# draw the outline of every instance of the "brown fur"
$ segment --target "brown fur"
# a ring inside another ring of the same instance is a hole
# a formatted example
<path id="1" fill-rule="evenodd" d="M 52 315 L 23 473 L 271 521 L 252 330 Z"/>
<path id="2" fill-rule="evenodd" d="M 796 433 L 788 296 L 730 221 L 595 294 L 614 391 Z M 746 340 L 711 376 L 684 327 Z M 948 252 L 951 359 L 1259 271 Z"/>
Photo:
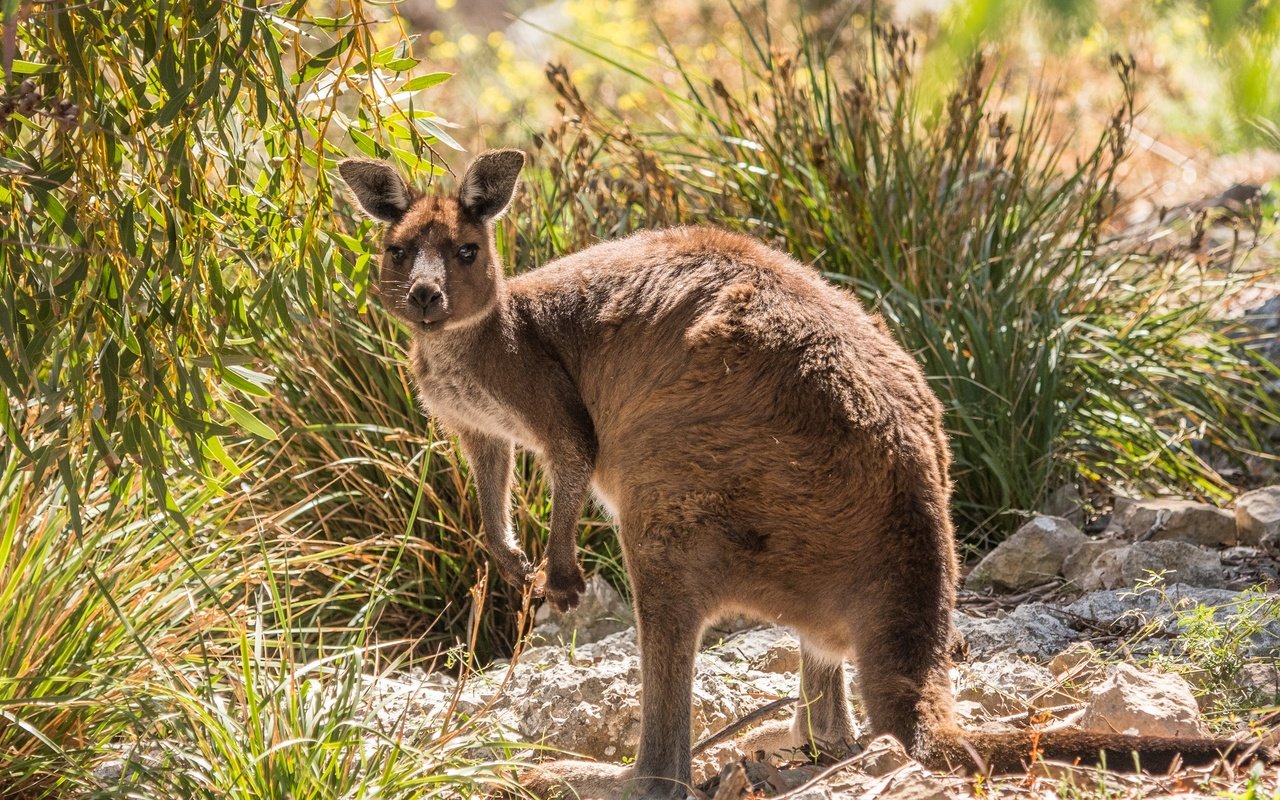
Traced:
<path id="1" fill-rule="evenodd" d="M 477 476 L 487 540 L 503 576 L 520 583 L 532 570 L 510 535 L 509 486 L 514 444 L 536 451 L 554 484 L 547 594 L 558 607 L 572 606 L 583 584 L 575 553 L 577 523 L 587 491 L 592 490 L 615 518 L 634 591 L 642 661 L 642 735 L 634 769 L 558 761 L 529 776 L 530 785 L 545 792 L 562 780 L 587 796 L 683 797 L 690 775 L 690 690 L 695 652 L 704 623 L 723 614 L 744 613 L 795 629 L 802 643 L 802 693 L 808 701 L 792 727 L 791 737 L 846 749 L 853 737 L 841 665 L 846 657 L 857 659 L 861 692 L 873 733 L 891 733 L 930 766 L 974 766 L 973 753 L 996 770 L 1019 769 L 1033 751 L 1029 734 L 962 733 L 954 723 L 948 668 L 957 563 L 949 511 L 948 451 L 940 405 L 915 362 L 856 300 L 786 256 L 753 239 L 710 228 L 684 228 L 647 232 L 594 247 L 506 280 L 492 244 L 492 208 L 504 209 L 514 187 L 513 156 L 484 155 L 467 173 L 458 197 L 414 198 L 387 230 L 387 244 L 437 254 L 447 263 L 444 292 L 452 315 L 417 332 L 410 356 L 425 406 L 458 436 Z M 1039 738 L 1042 755 L 1131 764 L 1130 751 L 1142 752 L 1144 765 L 1162 767 L 1178 753 L 1192 761 L 1212 758 L 1235 743 L 1223 740 L 1161 740 L 1057 731 Z M 412 325 L 420 323 L 401 298 L 413 276 L 384 258 L 381 286 L 385 300 Z M 462 242 L 480 243 L 481 254 L 470 267 L 448 260 Z M 475 213 L 465 201 L 486 198 Z"/>

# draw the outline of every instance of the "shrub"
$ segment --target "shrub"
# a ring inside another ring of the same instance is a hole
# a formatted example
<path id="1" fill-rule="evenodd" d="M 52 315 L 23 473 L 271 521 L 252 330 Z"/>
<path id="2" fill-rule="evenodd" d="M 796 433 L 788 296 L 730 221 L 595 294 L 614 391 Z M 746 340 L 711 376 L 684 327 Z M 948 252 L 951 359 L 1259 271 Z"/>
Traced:
<path id="1" fill-rule="evenodd" d="M 1145 241 L 1116 234 L 1116 171 L 1125 156 L 1134 106 L 1131 64 L 1118 59 L 1120 97 L 1109 126 L 1086 147 L 1072 141 L 1045 94 L 1034 92 L 1014 110 L 981 58 L 970 65 L 938 109 L 923 100 L 915 74 L 916 44 L 905 32 L 879 26 L 867 38 L 850 30 L 826 42 L 805 36 L 796 53 L 784 54 L 767 32 L 752 38 L 743 58 L 744 86 L 737 90 L 677 63 L 688 97 L 667 90 L 667 106 L 654 116 L 672 129 L 644 130 L 650 119 L 618 116 L 583 100 L 561 67 L 548 71 L 566 109 L 565 120 L 541 142 L 546 175 L 526 202 L 530 224 L 521 245 L 536 264 L 556 250 L 646 226 L 709 221 L 763 237 L 859 294 L 919 358 L 944 403 L 955 457 L 956 509 L 965 541 L 978 545 L 1009 530 L 1014 512 L 1035 510 L 1057 482 L 1081 479 L 1223 497 L 1228 487 L 1191 446 L 1203 441 L 1231 451 L 1257 447 L 1257 415 L 1270 407 L 1258 380 L 1265 367 L 1226 337 L 1209 312 L 1233 283 L 1214 279 L 1185 247 L 1158 251 Z"/>
<path id="2" fill-rule="evenodd" d="M 278 370 L 316 367 L 320 352 L 293 362 L 297 340 L 319 345 L 330 308 L 356 314 L 364 304 L 370 256 L 343 234 L 358 225 L 343 204 L 335 215 L 326 171 L 348 147 L 396 160 L 409 169 L 433 172 L 431 145 L 452 140 L 417 98 L 448 75 L 415 75 L 409 40 L 378 41 L 372 8 L 353 0 L 342 17 L 320 17 L 304 2 L 272 5 L 181 0 L 160 4 L 98 0 L 86 3 L 0 4 L 5 82 L 0 88 L 0 385 L 0 419 L 5 444 L 0 468 L 0 796 L 425 796 L 481 793 L 488 767 L 430 738 L 377 742 L 352 721 L 361 670 L 371 667 L 369 626 L 394 592 L 394 563 L 408 547 L 393 535 L 368 553 L 349 542 L 303 540 L 290 517 L 328 508 L 324 494 L 287 493 L 267 469 L 292 457 L 263 446 L 310 433 L 280 386 L 305 387 L 313 376 Z M 160 747 L 166 766 L 133 787 L 95 776 L 93 767 L 130 747 L 144 750 Z M 479 730 L 459 721 L 454 741 L 476 743 Z M 325 691 L 322 698 L 297 692 L 300 674 Z M 431 490 L 412 472 L 418 498 Z M 346 603 L 343 615 L 317 611 Z"/>

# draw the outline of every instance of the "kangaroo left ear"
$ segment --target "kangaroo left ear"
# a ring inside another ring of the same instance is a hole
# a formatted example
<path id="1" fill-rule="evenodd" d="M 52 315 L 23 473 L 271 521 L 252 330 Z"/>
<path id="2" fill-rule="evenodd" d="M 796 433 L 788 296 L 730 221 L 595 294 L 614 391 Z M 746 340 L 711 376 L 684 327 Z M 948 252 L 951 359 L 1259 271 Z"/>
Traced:
<path id="1" fill-rule="evenodd" d="M 412 191 L 394 168 L 385 162 L 364 158 L 348 158 L 339 162 L 338 170 L 357 204 L 366 215 L 375 220 L 389 224 L 397 223 L 407 211 L 413 198 Z"/>
<path id="2" fill-rule="evenodd" d="M 476 158 L 468 168 L 461 182 L 458 194 L 459 204 L 466 213 L 484 222 L 499 218 L 504 214 L 513 198 L 517 179 L 525 161 L 524 152 L 509 149 L 486 152 Z"/>

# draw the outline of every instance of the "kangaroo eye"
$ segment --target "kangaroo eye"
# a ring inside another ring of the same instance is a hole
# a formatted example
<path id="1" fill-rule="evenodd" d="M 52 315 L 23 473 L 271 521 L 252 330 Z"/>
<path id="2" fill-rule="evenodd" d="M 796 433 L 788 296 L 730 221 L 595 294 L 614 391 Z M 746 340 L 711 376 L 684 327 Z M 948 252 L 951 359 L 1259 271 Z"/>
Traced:
<path id="1" fill-rule="evenodd" d="M 464 262 L 469 263 L 475 260 L 478 253 L 478 246 L 474 244 L 466 244 L 459 248 L 457 252 L 458 258 Z"/>
<path id="2" fill-rule="evenodd" d="M 405 253 L 403 248 L 393 245 L 387 247 L 386 250 L 387 254 L 391 256 L 394 261 L 398 262 L 402 260 Z"/>

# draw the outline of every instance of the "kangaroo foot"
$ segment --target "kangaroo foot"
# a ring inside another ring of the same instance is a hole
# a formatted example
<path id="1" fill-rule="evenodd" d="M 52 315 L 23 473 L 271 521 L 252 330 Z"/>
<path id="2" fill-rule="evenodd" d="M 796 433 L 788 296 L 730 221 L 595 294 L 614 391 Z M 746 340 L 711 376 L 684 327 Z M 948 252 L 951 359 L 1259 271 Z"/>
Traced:
<path id="1" fill-rule="evenodd" d="M 632 769 L 616 765 L 572 760 L 558 760 L 533 767 L 520 775 L 519 780 L 521 786 L 535 796 L 544 800 L 639 800 L 640 795 L 632 775 Z"/>

